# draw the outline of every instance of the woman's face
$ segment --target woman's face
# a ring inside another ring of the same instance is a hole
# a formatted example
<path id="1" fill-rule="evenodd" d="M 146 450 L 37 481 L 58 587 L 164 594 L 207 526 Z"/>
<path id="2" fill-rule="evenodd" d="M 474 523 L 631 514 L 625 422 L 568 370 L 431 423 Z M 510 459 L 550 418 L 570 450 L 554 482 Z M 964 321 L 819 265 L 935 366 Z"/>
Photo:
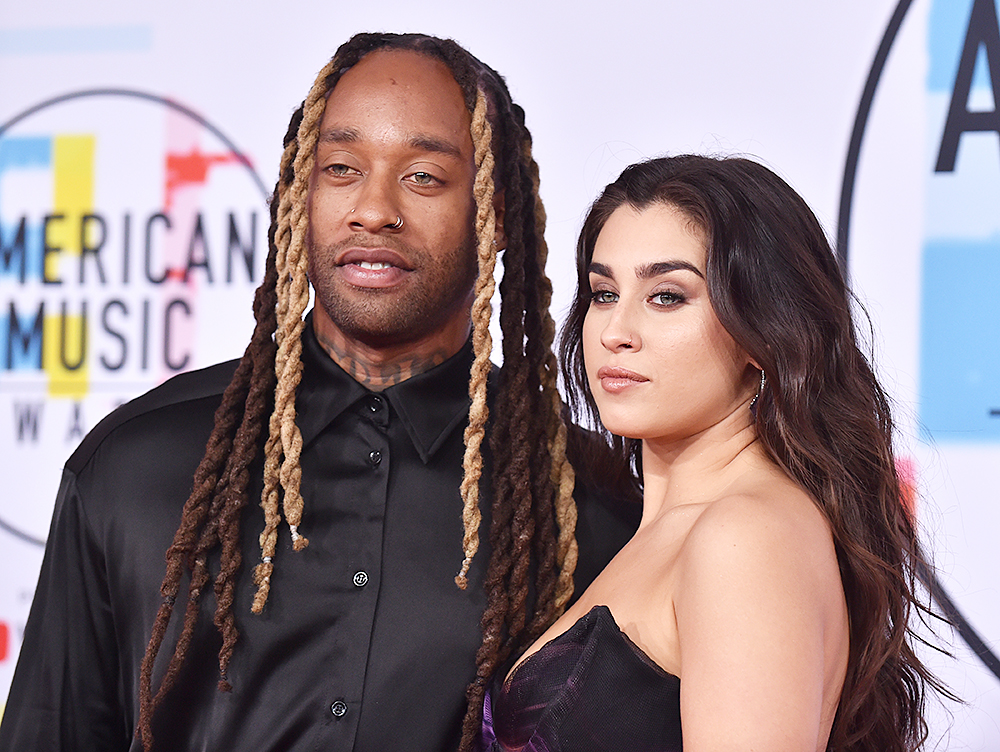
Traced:
<path id="1" fill-rule="evenodd" d="M 626 205 L 614 211 L 598 237 L 589 270 L 592 298 L 583 326 L 584 359 L 589 383 L 605 427 L 614 434 L 645 440 L 681 441 L 699 435 L 738 410 L 745 410 L 755 391 L 755 374 L 749 358 L 721 325 L 709 300 L 706 279 L 706 247 L 704 233 L 673 205 L 655 204 L 640 211 Z"/>

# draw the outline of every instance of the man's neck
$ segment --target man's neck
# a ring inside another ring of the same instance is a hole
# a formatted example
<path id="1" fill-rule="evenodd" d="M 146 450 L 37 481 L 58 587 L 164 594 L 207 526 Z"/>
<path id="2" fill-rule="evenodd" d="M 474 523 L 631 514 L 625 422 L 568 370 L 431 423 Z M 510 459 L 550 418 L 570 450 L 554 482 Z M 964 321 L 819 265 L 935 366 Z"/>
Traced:
<path id="1" fill-rule="evenodd" d="M 438 341 L 433 342 L 384 347 L 373 347 L 346 337 L 339 330 L 313 325 L 320 345 L 330 358 L 353 378 L 372 391 L 380 391 L 436 367 L 458 352 L 469 336 L 467 331 L 463 337 L 456 337 L 446 344 Z"/>

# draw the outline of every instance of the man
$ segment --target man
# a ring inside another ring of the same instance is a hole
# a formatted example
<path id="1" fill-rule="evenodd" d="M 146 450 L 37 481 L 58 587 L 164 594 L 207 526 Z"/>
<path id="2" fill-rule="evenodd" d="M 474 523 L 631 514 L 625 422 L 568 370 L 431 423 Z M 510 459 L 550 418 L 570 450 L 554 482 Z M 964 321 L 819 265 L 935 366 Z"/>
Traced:
<path id="1" fill-rule="evenodd" d="M 635 528 L 634 513 L 581 497 L 578 525 L 557 394 L 541 209 L 528 132 L 500 77 L 453 42 L 414 35 L 359 35 L 341 47 L 291 121 L 272 207 L 269 264 L 255 302 L 257 329 L 242 361 L 179 377 L 116 412 L 95 429 L 66 465 L 46 555 L 0 737 L 2 749 L 446 750 L 469 745 L 479 723 L 485 683 L 517 647 L 541 633 L 568 600 L 579 539 L 578 591 L 600 570 Z M 504 248 L 504 368 L 490 368 L 489 303 L 497 251 Z M 309 275 L 318 301 L 305 323 Z M 491 533 L 477 556 L 480 513 Z M 258 537 L 258 514 L 248 499 L 260 499 L 266 522 Z M 278 539 L 282 514 L 291 535 Z M 250 578 L 242 560 L 259 561 Z M 167 550 L 166 576 L 158 559 Z"/>

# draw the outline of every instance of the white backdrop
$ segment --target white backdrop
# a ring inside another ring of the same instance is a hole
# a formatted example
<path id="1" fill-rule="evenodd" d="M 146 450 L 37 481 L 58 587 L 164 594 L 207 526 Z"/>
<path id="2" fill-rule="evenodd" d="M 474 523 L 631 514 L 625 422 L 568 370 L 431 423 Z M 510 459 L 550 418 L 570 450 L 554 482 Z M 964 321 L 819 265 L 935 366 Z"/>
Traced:
<path id="1" fill-rule="evenodd" d="M 835 238 L 845 161 L 862 91 L 897 0 L 842 0 L 838 3 L 622 0 L 612 4 L 511 0 L 495 6 L 436 0 L 418 3 L 384 0 L 353 8 L 305 0 L 158 4 L 105 0 L 84 4 L 43 0 L 29 4 L 3 0 L 0 21 L 0 120 L 0 169 L 0 239 L 8 251 L 22 215 L 30 228 L 62 205 L 105 217 L 104 284 L 94 254 L 80 262 L 78 228 L 69 217 L 51 222 L 49 261 L 21 284 L 15 256 L 0 268 L 0 447 L 5 492 L 0 498 L 0 698 L 7 690 L 42 553 L 35 540 L 44 539 L 61 466 L 79 439 L 110 407 L 170 374 L 172 365 L 200 366 L 240 354 L 253 324 L 249 301 L 263 261 L 266 208 L 252 172 L 231 158 L 232 146 L 244 152 L 264 186 L 273 186 L 287 119 L 337 45 L 361 30 L 418 31 L 453 37 L 504 75 L 532 130 L 548 217 L 555 312 L 561 317 L 572 293 L 572 248 L 583 214 L 600 189 L 631 161 L 668 152 L 740 153 L 755 157 L 778 171 L 803 195 Z M 978 274 L 966 265 L 942 288 L 925 285 L 928 243 L 968 226 L 967 216 L 995 216 L 1000 184 L 997 134 L 963 135 L 956 168 L 942 189 L 933 168 L 972 0 L 918 0 L 908 9 L 878 85 L 858 162 L 850 238 L 851 272 L 860 296 L 873 314 L 881 370 L 898 401 L 907 438 L 901 443 L 921 493 L 919 510 L 945 589 L 989 646 L 1000 636 L 997 550 L 999 417 L 969 441 L 963 425 L 939 427 L 925 407 L 939 405 L 941 394 L 920 389 L 935 373 L 926 361 L 954 360 L 927 329 L 928 301 L 967 298 L 962 282 Z M 932 738 L 941 750 L 1000 750 L 1000 682 L 957 636 L 945 631 L 956 658 L 927 657 L 969 704 L 933 710 Z M 981 292 L 961 319 L 963 333 L 997 353 L 996 319 Z M 85 299 L 94 332 L 83 370 L 57 366 L 62 303 L 70 314 L 62 355 L 71 365 L 81 343 L 72 337 Z M 45 301 L 45 368 L 31 370 L 35 353 L 10 336 L 12 306 L 22 335 Z M 108 94 L 80 97 L 31 111 L 52 98 L 97 89 L 134 89 L 175 103 Z M 989 390 L 999 385 L 997 357 L 975 365 Z M 163 269 L 188 265 L 192 284 L 156 281 Z M 990 110 L 989 77 L 977 70 L 975 106 Z M 251 275 L 241 259 L 255 230 L 258 242 Z M 941 231 L 956 204 L 965 207 L 964 219 Z M 72 169 L 74 154 L 91 167 L 88 180 Z M 972 172 L 978 189 L 953 187 Z M 226 254 L 234 231 L 239 241 L 236 255 Z M 31 150 L 49 144 L 49 162 Z M 168 158 L 195 153 L 195 164 Z M 143 254 L 147 226 L 154 251 Z M 170 231 L 152 214 L 169 214 Z M 999 387 L 989 408 L 1000 408 Z"/>

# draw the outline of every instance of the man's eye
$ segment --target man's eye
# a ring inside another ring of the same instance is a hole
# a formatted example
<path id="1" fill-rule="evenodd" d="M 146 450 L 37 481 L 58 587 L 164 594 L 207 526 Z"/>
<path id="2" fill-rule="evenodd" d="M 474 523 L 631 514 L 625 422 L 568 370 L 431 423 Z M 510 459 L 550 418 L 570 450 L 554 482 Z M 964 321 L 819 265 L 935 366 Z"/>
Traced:
<path id="1" fill-rule="evenodd" d="M 346 175 L 350 172 L 350 168 L 346 165 L 342 164 L 332 164 L 327 167 L 326 171 L 333 175 L 340 176 Z"/>
<path id="2" fill-rule="evenodd" d="M 411 175 L 411 179 L 417 184 L 423 186 L 427 186 L 432 185 L 439 181 L 430 173 L 419 171 L 421 172 L 416 172 Z"/>

